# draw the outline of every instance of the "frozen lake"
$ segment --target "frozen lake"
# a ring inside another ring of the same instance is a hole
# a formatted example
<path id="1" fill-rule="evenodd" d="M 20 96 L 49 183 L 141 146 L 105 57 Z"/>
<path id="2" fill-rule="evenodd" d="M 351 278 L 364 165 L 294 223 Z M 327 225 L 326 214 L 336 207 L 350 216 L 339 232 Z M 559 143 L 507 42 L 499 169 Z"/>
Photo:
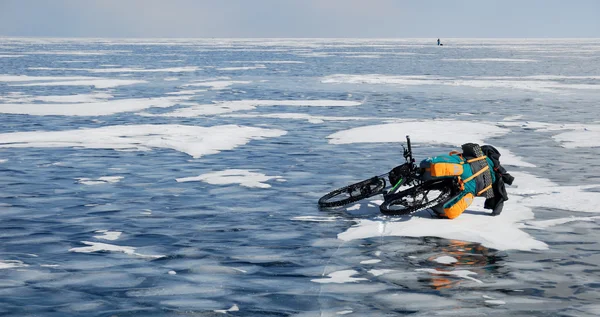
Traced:
<path id="1" fill-rule="evenodd" d="M 10 316 L 184 316 L 393 316 L 598 316 L 600 307 L 600 40 L 519 39 L 445 39 L 443 48 L 435 45 L 435 39 L 204 39 L 0 39 L 0 314 Z M 328 191 L 387 171 L 403 162 L 401 147 L 408 133 L 417 160 L 459 149 L 462 143 L 475 142 L 497 146 L 502 154 L 501 161 L 516 178 L 501 216 L 490 217 L 481 197 L 456 220 L 432 219 L 429 210 L 395 218 L 379 214 L 379 196 L 337 210 L 319 211 L 316 200 Z"/>

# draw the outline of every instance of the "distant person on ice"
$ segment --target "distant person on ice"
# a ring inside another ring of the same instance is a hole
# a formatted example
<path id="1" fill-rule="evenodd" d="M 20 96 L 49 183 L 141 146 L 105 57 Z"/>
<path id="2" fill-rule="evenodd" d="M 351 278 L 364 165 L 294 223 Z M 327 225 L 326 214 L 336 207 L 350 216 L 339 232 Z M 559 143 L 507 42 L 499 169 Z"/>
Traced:
<path id="1" fill-rule="evenodd" d="M 499 162 L 500 154 L 497 149 L 489 145 L 480 146 L 473 143 L 462 144 L 462 154 L 454 150 L 447 155 L 430 157 L 419 163 L 422 171 L 421 178 L 426 181 L 431 179 L 455 177 L 459 186 L 458 191 L 445 201 L 431 208 L 439 217 L 452 219 L 458 217 L 472 202 L 477 196 L 486 198 L 484 208 L 493 210 L 492 217 L 501 214 L 504 202 L 509 199 L 504 184 L 512 185 L 514 179 Z"/>
<path id="2" fill-rule="evenodd" d="M 440 39 L 438 37 L 437 42 L 438 47 L 440 45 L 441 45 Z"/>

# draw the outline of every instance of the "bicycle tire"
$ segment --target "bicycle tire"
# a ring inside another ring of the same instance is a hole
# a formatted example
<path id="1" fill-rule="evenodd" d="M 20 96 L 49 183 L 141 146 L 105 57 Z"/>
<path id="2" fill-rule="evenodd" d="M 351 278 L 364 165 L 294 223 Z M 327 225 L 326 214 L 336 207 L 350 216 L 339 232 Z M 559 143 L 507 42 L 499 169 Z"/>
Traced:
<path id="1" fill-rule="evenodd" d="M 408 214 L 434 206 L 450 198 L 452 191 L 452 183 L 448 180 L 434 180 L 421 183 L 398 193 L 387 196 L 385 200 L 380 206 L 381 213 L 388 215 L 403 215 Z M 427 197 L 428 193 L 435 190 L 440 192 L 438 195 L 431 198 Z M 418 195 L 422 194 L 424 195 L 422 199 L 417 199 Z"/>
<path id="2" fill-rule="evenodd" d="M 381 194 L 386 185 L 384 177 L 376 176 L 369 179 L 340 188 L 330 192 L 320 198 L 317 204 L 322 208 L 327 208 L 338 207 L 370 197 Z M 347 195 L 349 196 L 338 200 L 331 200 L 337 198 L 341 198 L 342 195 Z"/>

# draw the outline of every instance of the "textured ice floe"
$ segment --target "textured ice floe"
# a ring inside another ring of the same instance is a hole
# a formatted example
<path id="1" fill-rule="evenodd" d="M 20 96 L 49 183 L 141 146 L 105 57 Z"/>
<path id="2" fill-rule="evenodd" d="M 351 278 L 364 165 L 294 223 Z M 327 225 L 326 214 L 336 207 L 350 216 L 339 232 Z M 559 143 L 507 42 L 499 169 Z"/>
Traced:
<path id="1" fill-rule="evenodd" d="M 96 116 L 111 115 L 116 113 L 137 111 L 153 107 L 170 107 L 176 105 L 189 97 L 176 96 L 176 97 L 143 98 L 137 99 L 120 99 L 104 101 L 77 103 L 50 103 L 46 104 L 32 103 L 22 103 L 0 104 L 0 113 L 22 114 L 35 115 L 55 115 L 78 116 Z M 62 99 L 58 97 L 56 100 Z"/>
<path id="2" fill-rule="evenodd" d="M 70 252 L 86 253 L 105 252 L 109 252 L 122 253 L 136 256 L 144 258 L 155 259 L 164 257 L 164 255 L 148 255 L 135 252 L 136 248 L 135 247 L 127 246 L 121 246 L 103 243 L 84 241 L 80 242 L 88 246 L 84 247 L 78 247 L 69 249 Z"/>
<path id="3" fill-rule="evenodd" d="M 238 184 L 245 187 L 258 188 L 270 188 L 271 185 L 264 182 L 274 179 L 282 179 L 282 176 L 268 176 L 264 174 L 248 170 L 238 169 L 228 169 L 228 170 L 212 172 L 200 175 L 196 177 L 188 177 L 175 179 L 179 182 L 202 181 L 210 184 L 217 185 Z"/>
<path id="4" fill-rule="evenodd" d="M 208 115 L 214 115 L 228 113 L 237 111 L 252 110 L 259 106 L 301 106 L 324 107 L 333 107 L 356 106 L 363 104 L 359 101 L 341 100 L 237 100 L 233 101 L 218 102 L 211 104 L 197 105 L 190 107 L 178 109 L 170 113 L 161 114 L 156 116 L 181 117 L 192 117 Z"/>
<path id="5" fill-rule="evenodd" d="M 13 147 L 74 147 L 148 151 L 154 148 L 168 148 L 188 154 L 196 158 L 206 155 L 219 153 L 224 150 L 230 150 L 247 143 L 252 140 L 284 135 L 287 131 L 234 125 L 226 125 L 207 127 L 180 125 L 120 125 L 89 129 L 81 129 L 61 131 L 46 131 L 20 132 L 0 134 L 0 148 Z"/>
<path id="6" fill-rule="evenodd" d="M 85 185 L 96 185 L 103 184 L 116 183 L 120 181 L 124 177 L 120 176 L 104 176 L 96 179 L 86 178 L 78 178 L 78 182 Z"/>
<path id="7" fill-rule="evenodd" d="M 359 273 L 354 270 L 343 270 L 327 274 L 328 278 L 314 279 L 310 280 L 313 282 L 320 283 L 344 283 L 355 282 L 366 281 L 366 278 L 357 278 L 351 277 Z"/>

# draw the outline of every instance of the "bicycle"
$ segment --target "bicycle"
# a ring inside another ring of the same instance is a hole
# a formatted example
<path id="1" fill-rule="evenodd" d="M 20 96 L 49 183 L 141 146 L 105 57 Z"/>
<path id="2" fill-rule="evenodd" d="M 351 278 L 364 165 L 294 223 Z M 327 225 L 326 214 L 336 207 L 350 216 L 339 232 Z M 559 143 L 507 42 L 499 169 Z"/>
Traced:
<path id="1" fill-rule="evenodd" d="M 402 145 L 405 163 L 395 167 L 389 172 L 332 191 L 321 197 L 318 201 L 319 208 L 332 208 L 339 207 L 383 193 L 384 202 L 380 205 L 380 212 L 387 215 L 400 215 L 407 214 L 432 207 L 446 201 L 459 190 L 456 178 L 447 178 L 423 181 L 421 177 L 421 170 L 415 163 L 412 153 L 410 138 L 407 134 L 407 148 Z M 386 191 L 387 184 L 392 187 Z"/>

